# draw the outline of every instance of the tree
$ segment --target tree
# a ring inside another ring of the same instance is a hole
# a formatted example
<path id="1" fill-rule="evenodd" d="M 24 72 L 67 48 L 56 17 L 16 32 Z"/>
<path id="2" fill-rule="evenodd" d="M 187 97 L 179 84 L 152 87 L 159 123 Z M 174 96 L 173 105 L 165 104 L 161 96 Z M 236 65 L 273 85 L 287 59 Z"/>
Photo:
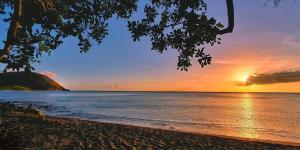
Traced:
<path id="1" fill-rule="evenodd" d="M 39 62 L 42 52 L 50 53 L 63 43 L 63 39 L 69 36 L 77 37 L 79 41 L 78 45 L 80 48 L 81 52 L 85 52 L 91 47 L 90 40 L 94 40 L 99 44 L 107 34 L 107 20 L 114 15 L 120 18 L 129 18 L 132 13 L 136 10 L 136 0 L 53 0 L 2 0 L 0 3 L 0 15 L 7 16 L 3 21 L 9 23 L 9 28 L 7 34 L 7 38 L 4 42 L 4 48 L 0 50 L 0 62 L 8 65 L 6 69 L 18 70 L 23 67 L 27 72 L 34 69 L 31 65 L 32 62 Z"/>
<path id="2" fill-rule="evenodd" d="M 214 18 L 208 18 L 206 14 L 207 6 L 204 0 L 149 0 L 148 4 L 144 7 L 145 18 L 137 21 L 132 21 L 130 17 L 137 7 L 137 0 L 44 0 L 2 0 L 0 3 L 0 15 L 7 17 L 3 21 L 9 23 L 9 27 L 3 49 L 0 49 L 0 62 L 7 65 L 6 69 L 18 70 L 23 67 L 27 72 L 34 69 L 31 65 L 32 62 L 40 62 L 40 58 L 43 52 L 50 53 L 63 43 L 63 39 L 69 36 L 77 37 L 81 52 L 87 52 L 91 45 L 91 39 L 100 44 L 107 34 L 107 21 L 113 16 L 129 20 L 128 25 L 129 30 L 132 34 L 133 40 L 138 41 L 141 37 L 146 36 L 151 37 L 152 45 L 152 50 L 157 50 L 162 53 L 169 47 L 178 50 L 179 54 L 178 61 L 178 69 L 183 70 L 187 70 L 191 65 L 191 58 L 196 57 L 202 67 L 211 63 L 212 56 L 204 53 L 205 44 L 219 44 L 221 39 L 217 36 L 232 32 L 234 27 L 234 13 L 233 0 L 226 0 L 228 13 L 228 27 L 225 27 Z"/>
<path id="3" fill-rule="evenodd" d="M 154 0 L 145 6 L 144 12 L 146 17 L 140 21 L 130 21 L 128 25 L 129 29 L 132 33 L 133 40 L 138 42 L 142 36 L 150 36 L 152 43 L 152 49 L 157 50 L 162 53 L 164 51 L 169 47 L 178 50 L 179 54 L 178 59 L 178 69 L 187 71 L 190 66 L 192 65 L 191 60 L 192 57 L 196 57 L 201 67 L 211 64 L 212 57 L 209 55 L 204 53 L 205 44 L 210 44 L 212 47 L 215 43 L 220 44 L 221 39 L 217 36 L 232 32 L 234 27 L 234 9 L 233 0 L 226 0 L 228 16 L 228 27 L 224 28 L 223 23 L 217 22 L 215 18 L 208 18 L 206 15 L 207 5 L 204 0 L 178 0 L 174 1 L 166 0 Z"/>

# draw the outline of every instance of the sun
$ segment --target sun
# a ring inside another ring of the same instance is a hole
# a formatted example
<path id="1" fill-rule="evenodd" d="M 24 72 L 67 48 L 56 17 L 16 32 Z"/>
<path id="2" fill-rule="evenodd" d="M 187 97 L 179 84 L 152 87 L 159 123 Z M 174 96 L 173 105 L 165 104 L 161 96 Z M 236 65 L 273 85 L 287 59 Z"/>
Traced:
<path id="1" fill-rule="evenodd" d="M 236 82 L 240 84 L 241 85 L 243 85 L 247 83 L 249 79 L 250 75 L 247 73 L 241 73 L 243 74 L 239 74 L 236 78 L 236 80 L 235 78 Z"/>
<path id="2" fill-rule="evenodd" d="M 242 83 L 243 82 L 247 82 L 249 77 L 248 73 L 247 75 L 243 75 L 241 78 Z"/>

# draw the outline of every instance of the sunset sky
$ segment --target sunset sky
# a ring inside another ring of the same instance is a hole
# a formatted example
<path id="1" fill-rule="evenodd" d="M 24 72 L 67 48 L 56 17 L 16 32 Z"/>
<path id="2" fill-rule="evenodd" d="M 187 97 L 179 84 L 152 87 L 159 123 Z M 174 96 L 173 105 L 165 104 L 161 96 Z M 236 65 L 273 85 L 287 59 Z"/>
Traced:
<path id="1" fill-rule="evenodd" d="M 41 64 L 35 64 L 36 71 L 49 75 L 71 90 L 115 90 L 122 91 L 126 90 L 141 91 L 200 91 L 223 92 L 300 92 L 300 79 L 300 59 L 300 31 L 299 27 L 300 23 L 300 1 L 289 0 L 282 2 L 278 8 L 274 8 L 272 2 L 264 8 L 264 0 L 235 0 L 235 24 L 234 33 L 221 36 L 222 40 L 222 44 L 214 47 L 207 47 L 207 52 L 213 56 L 213 65 L 202 68 L 195 61 L 188 72 L 177 71 L 177 51 L 170 49 L 162 54 L 152 51 L 149 39 L 144 38 L 139 42 L 133 42 L 128 31 L 126 21 L 113 19 L 110 21 L 109 30 L 109 34 L 101 45 L 94 44 L 88 53 L 80 55 L 77 40 L 70 38 L 66 39 L 64 44 L 57 49 L 50 57 L 45 54 Z M 221 21 L 226 25 L 226 7 L 225 0 L 209 0 L 208 5 L 208 16 L 214 17 Z M 270 82 L 263 82 L 258 79 L 253 79 L 253 83 L 245 86 L 238 83 L 245 82 L 249 75 L 254 75 L 259 74 L 251 78 L 266 76 Z M 283 76 L 279 75 L 274 81 L 272 77 L 281 72 L 286 72 Z M 6 28 L 1 27 L 0 32 L 6 34 Z M 0 39 L 4 39 L 5 34 L 0 34 Z M 276 83 L 288 81 L 290 83 Z M 285 78 L 281 80 L 278 82 L 278 78 Z"/>

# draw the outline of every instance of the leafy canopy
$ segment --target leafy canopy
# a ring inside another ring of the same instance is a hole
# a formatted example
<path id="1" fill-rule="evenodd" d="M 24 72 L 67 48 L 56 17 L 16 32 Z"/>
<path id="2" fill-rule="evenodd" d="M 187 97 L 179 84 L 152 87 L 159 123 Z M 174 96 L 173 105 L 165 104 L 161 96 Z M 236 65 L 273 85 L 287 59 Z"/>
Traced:
<path id="1" fill-rule="evenodd" d="M 78 38 L 78 45 L 80 48 L 81 52 L 86 52 L 91 46 L 91 39 L 100 44 L 107 34 L 108 19 L 114 15 L 121 18 L 128 18 L 132 12 L 136 10 L 136 0 L 56 0 L 21 0 L 21 16 L 19 19 L 19 25 L 17 33 L 11 43 L 4 43 L 12 45 L 11 50 L 6 57 L 2 57 L 1 62 L 7 64 L 7 69 L 19 70 L 21 68 L 25 67 L 25 70 L 29 70 L 33 69 L 30 63 L 33 62 L 39 62 L 42 52 L 50 53 L 63 43 L 63 39 L 70 36 Z M 12 25 L 15 14 L 8 10 L 14 10 L 18 7 L 17 0 L 5 0 L 0 2 L 0 12 L 3 16 L 9 16 L 2 21 L 9 22 L 11 27 Z"/>
<path id="2" fill-rule="evenodd" d="M 187 71 L 192 64 L 191 59 L 196 58 L 202 67 L 211 63 L 212 57 L 204 52 L 205 45 L 209 45 L 220 44 L 220 40 L 219 35 L 232 32 L 233 28 L 233 0 L 226 0 L 228 9 L 229 27 L 224 30 L 224 26 L 215 19 L 206 16 L 207 5 L 204 0 L 149 0 L 144 9 L 144 18 L 138 20 L 134 20 L 130 17 L 137 9 L 137 0 L 2 0 L 0 3 L 0 14 L 4 17 L 3 21 L 9 24 L 9 28 L 7 34 L 7 38 L 4 42 L 5 46 L 0 51 L 0 61 L 8 66 L 5 68 L 19 71 L 22 67 L 27 71 L 34 69 L 31 65 L 32 62 L 40 62 L 41 56 L 43 52 L 50 53 L 63 43 L 63 39 L 70 36 L 77 38 L 79 47 L 82 52 L 87 52 L 91 45 L 91 39 L 100 44 L 107 34 L 108 21 L 111 17 L 115 16 L 119 18 L 128 20 L 128 28 L 132 35 L 133 41 L 138 41 L 143 37 L 150 37 L 152 44 L 152 49 L 162 53 L 169 48 L 177 50 L 179 54 L 178 59 L 178 69 Z"/>
<path id="3" fill-rule="evenodd" d="M 209 44 L 213 46 L 216 43 L 220 43 L 221 38 L 217 38 L 218 33 L 216 31 L 225 26 L 218 22 L 213 18 L 209 18 L 206 16 L 207 4 L 202 0 L 188 0 L 190 1 L 182 0 L 173 1 L 167 0 L 152 0 L 151 3 L 147 4 L 144 9 L 145 15 L 144 19 L 137 21 L 129 21 L 128 25 L 129 29 L 132 33 L 133 40 L 136 41 L 140 40 L 140 37 L 146 36 L 150 36 L 152 43 L 152 49 L 161 52 L 161 53 L 169 48 L 175 49 L 179 51 L 178 62 L 178 69 L 187 71 L 188 67 L 192 66 L 191 59 L 193 57 L 197 57 L 199 64 L 203 67 L 211 63 L 212 57 L 209 55 L 204 53 L 204 48 L 205 44 Z"/>

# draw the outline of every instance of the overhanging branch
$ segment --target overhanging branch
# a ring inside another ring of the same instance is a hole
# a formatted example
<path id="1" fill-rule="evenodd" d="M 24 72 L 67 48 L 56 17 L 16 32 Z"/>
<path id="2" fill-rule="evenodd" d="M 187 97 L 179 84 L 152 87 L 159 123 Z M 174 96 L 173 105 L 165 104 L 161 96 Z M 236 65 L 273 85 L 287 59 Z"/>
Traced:
<path id="1" fill-rule="evenodd" d="M 226 0 L 227 8 L 227 10 L 228 24 L 227 28 L 221 30 L 217 29 L 216 32 L 217 34 L 221 34 L 232 33 L 234 28 L 234 7 L 233 0 Z"/>

